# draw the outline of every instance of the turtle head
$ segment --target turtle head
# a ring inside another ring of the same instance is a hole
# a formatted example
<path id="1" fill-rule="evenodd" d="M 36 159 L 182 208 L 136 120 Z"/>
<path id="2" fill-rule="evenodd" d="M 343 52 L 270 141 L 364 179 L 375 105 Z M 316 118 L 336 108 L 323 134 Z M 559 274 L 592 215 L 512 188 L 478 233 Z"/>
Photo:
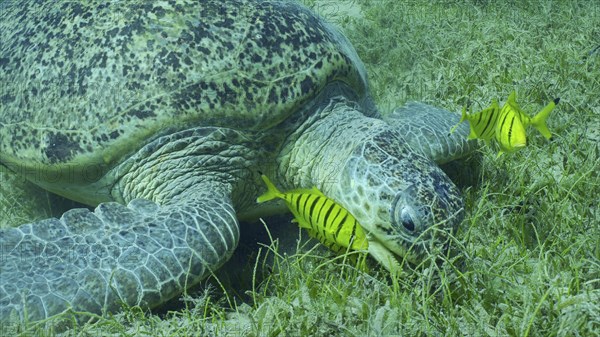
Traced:
<path id="1" fill-rule="evenodd" d="M 457 188 L 439 167 L 429 159 L 412 151 L 408 147 L 403 145 L 401 137 L 393 130 L 387 129 L 374 135 L 355 148 L 340 177 L 340 201 L 353 214 L 368 233 L 370 254 L 388 269 L 395 269 L 403 258 L 415 264 L 437 249 L 444 247 L 449 236 L 457 227 L 463 216 L 463 202 Z"/>
<path id="2" fill-rule="evenodd" d="M 449 146 L 435 137 L 427 138 L 425 133 L 414 128 L 401 128 L 379 119 L 364 116 L 355 106 L 344 101 L 331 101 L 323 110 L 313 114 L 306 124 L 295 132 L 299 138 L 288 137 L 288 145 L 282 151 L 280 167 L 286 169 L 279 174 L 290 179 L 289 186 L 300 187 L 317 186 L 324 194 L 333 199 L 349 211 L 363 227 L 369 241 L 369 253 L 389 270 L 396 269 L 403 260 L 417 263 L 445 246 L 448 239 L 461 221 L 464 213 L 463 202 L 458 189 L 441 169 L 425 154 L 430 145 L 438 146 L 440 150 L 434 153 L 448 151 Z M 456 121 L 451 119 L 434 129 L 446 132 Z M 430 118 L 423 118 L 415 127 L 429 126 Z M 413 117 L 418 109 L 411 108 L 409 116 Z"/>

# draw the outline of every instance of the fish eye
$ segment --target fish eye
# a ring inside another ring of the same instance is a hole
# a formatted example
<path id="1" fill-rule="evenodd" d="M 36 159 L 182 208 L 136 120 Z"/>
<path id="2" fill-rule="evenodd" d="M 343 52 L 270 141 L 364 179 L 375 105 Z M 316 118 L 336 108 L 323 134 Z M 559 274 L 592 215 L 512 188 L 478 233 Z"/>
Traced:
<path id="1" fill-rule="evenodd" d="M 414 231 L 415 227 L 414 221 L 413 220 L 407 209 L 403 209 L 401 212 L 401 221 L 404 228 L 411 232 Z"/>

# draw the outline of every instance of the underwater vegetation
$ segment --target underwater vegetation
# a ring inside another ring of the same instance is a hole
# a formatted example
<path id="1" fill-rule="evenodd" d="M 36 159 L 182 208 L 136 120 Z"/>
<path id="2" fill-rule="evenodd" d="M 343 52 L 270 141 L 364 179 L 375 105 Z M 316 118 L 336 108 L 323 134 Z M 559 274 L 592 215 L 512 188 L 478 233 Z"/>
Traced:
<path id="1" fill-rule="evenodd" d="M 252 285 L 242 290 L 227 286 L 223 280 L 214 278 L 177 301 L 183 308 L 152 313 L 129 307 L 125 312 L 90 323 L 68 333 L 75 335 L 181 336 L 185 335 L 244 336 L 450 336 L 597 336 L 600 329 L 600 212 L 597 207 L 600 179 L 600 54 L 592 52 L 600 40 L 600 12 L 593 1 L 573 2 L 522 1 L 518 2 L 463 1 L 447 2 L 381 0 L 336 2 L 304 1 L 316 11 L 343 28 L 367 68 L 376 102 L 384 113 L 409 100 L 425 101 L 458 113 L 469 98 L 481 97 L 480 107 L 488 106 L 490 97 L 503 97 L 517 89 L 524 111 L 536 111 L 554 97 L 561 96 L 559 108 L 547 122 L 553 135 L 550 141 L 533 132 L 527 140 L 527 150 L 499 157 L 493 148 L 483 146 L 478 185 L 464 189 L 466 217 L 442 262 L 430 258 L 417 265 L 404 265 L 399 277 L 392 279 L 384 268 L 360 271 L 313 240 L 300 244 L 298 255 L 280 253 L 277 236 L 269 243 L 259 245 L 249 267 Z M 3 220 L 14 214 L 17 206 L 28 211 L 19 217 L 43 218 L 48 210 L 42 207 L 47 197 L 40 191 L 22 194 L 0 177 L 0 209 Z M 56 333 L 33 326 L 22 334 L 51 336 Z M 262 270 L 266 256 L 275 260 L 273 270 Z M 266 219 L 271 228 L 290 220 Z M 1 327 L 7 332 L 24 331 L 22 327 Z"/>

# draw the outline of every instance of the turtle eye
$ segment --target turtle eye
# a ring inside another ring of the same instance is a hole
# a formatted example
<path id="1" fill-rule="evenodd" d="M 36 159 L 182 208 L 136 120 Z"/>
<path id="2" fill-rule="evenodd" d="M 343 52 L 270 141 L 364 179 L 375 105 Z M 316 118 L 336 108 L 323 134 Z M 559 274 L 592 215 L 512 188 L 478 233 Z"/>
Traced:
<path id="1" fill-rule="evenodd" d="M 408 211 L 409 210 L 403 209 L 401 213 L 401 221 L 404 228 L 411 232 L 414 231 L 415 227 L 414 221 Z"/>
<path id="2" fill-rule="evenodd" d="M 397 194 L 392 204 L 392 208 L 390 210 L 390 214 L 393 222 L 399 227 L 400 223 L 411 236 L 419 229 L 420 222 L 419 213 L 411 203 L 410 201 L 416 193 L 413 191 L 415 187 L 409 187 L 404 191 Z"/>

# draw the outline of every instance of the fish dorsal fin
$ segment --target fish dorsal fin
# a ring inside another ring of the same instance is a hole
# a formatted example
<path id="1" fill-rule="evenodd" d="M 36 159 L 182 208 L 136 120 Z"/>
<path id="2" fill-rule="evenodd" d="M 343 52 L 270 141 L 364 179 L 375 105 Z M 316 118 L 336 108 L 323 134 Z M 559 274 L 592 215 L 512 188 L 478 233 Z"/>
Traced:
<path id="1" fill-rule="evenodd" d="M 492 104 L 491 102 L 490 108 L 495 109 L 499 109 L 499 104 L 497 100 L 496 99 L 492 99 Z"/>
<path id="2" fill-rule="evenodd" d="M 524 112 L 521 108 L 516 101 L 516 93 L 514 90 L 509 96 L 506 103 L 504 104 L 508 104 L 514 111 L 516 116 L 521 120 L 522 124 L 526 127 L 530 124 L 531 117 Z"/>
<path id="3" fill-rule="evenodd" d="M 311 190 L 312 192 L 313 193 L 318 195 L 326 197 L 325 196 L 316 186 L 313 186 Z"/>
<path id="4" fill-rule="evenodd" d="M 505 104 L 507 104 L 513 109 L 520 115 L 525 115 L 516 101 L 516 91 L 513 90 L 509 96 Z"/>
<path id="5" fill-rule="evenodd" d="M 509 95 L 507 99 L 507 103 L 509 103 L 516 106 L 516 92 L 514 89 Z"/>
<path id="6" fill-rule="evenodd" d="M 289 191 L 285 192 L 285 194 L 310 194 L 314 195 L 325 196 L 317 187 L 312 187 L 311 189 L 303 188 L 294 189 Z"/>

